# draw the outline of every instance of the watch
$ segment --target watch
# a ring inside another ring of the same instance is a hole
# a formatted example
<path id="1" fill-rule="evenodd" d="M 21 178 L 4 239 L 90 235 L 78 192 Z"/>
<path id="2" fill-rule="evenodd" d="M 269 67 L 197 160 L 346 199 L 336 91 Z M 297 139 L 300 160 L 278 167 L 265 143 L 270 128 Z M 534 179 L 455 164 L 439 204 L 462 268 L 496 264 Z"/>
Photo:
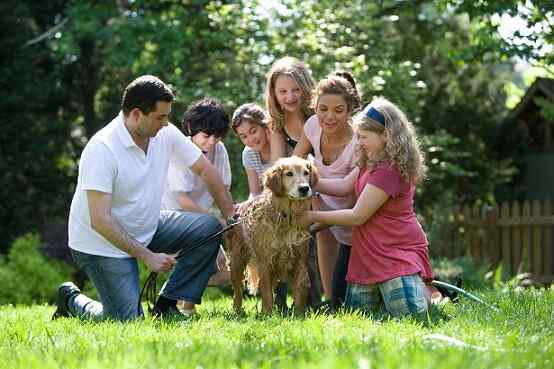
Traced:
<path id="1" fill-rule="evenodd" d="M 231 225 L 237 222 L 238 218 L 238 214 L 235 213 L 235 214 L 226 218 L 226 223 L 227 225 Z"/>

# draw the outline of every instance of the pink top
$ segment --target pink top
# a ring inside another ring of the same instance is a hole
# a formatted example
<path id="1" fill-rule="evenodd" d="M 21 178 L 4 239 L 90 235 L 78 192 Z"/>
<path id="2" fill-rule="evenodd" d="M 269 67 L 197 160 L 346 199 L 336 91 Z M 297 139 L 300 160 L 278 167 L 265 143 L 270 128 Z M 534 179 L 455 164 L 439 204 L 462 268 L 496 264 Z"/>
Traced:
<path id="1" fill-rule="evenodd" d="M 344 178 L 355 168 L 355 152 L 357 140 L 355 135 L 336 160 L 331 165 L 324 165 L 320 146 L 322 131 L 317 115 L 313 115 L 306 122 L 304 126 L 304 132 L 313 149 L 315 158 L 314 162 L 319 171 L 321 178 Z M 324 203 L 327 210 L 331 210 L 344 209 L 351 206 L 353 196 L 341 197 L 332 196 L 321 194 L 321 199 Z M 333 226 L 329 228 L 338 241 L 343 244 L 352 245 L 352 227 Z"/>
<path id="2" fill-rule="evenodd" d="M 419 273 L 424 280 L 432 279 L 433 275 L 429 261 L 426 236 L 416 217 L 413 207 L 415 185 L 405 182 L 396 167 L 389 164 L 381 164 L 370 170 L 362 169 L 355 185 L 355 193 L 359 197 L 367 183 L 382 189 L 390 196 L 389 200 L 363 224 L 353 228 L 353 242 L 346 280 L 351 283 L 364 284 L 377 284 L 397 277 Z"/>

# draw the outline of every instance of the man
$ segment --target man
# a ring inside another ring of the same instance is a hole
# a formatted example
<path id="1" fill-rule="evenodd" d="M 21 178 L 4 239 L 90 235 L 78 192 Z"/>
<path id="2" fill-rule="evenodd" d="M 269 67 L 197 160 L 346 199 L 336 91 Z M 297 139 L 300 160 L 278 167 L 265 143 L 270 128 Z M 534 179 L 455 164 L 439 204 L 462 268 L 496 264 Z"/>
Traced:
<path id="1" fill-rule="evenodd" d="M 217 238 L 201 247 L 195 248 L 177 261 L 173 255 L 182 248 L 186 249 L 221 229 L 219 221 L 210 215 L 186 212 L 164 211 L 160 213 L 161 199 L 166 181 L 169 163 L 189 169 L 202 178 L 223 215 L 229 219 L 234 213 L 232 200 L 218 173 L 196 146 L 168 121 L 174 96 L 170 88 L 155 76 L 141 76 L 128 85 L 123 95 L 121 113 L 91 138 L 81 154 L 77 187 L 72 201 L 69 219 L 69 244 L 74 260 L 89 276 L 100 296 L 101 303 L 85 297 L 72 282 L 67 282 L 58 287 L 57 310 L 53 317 L 74 316 L 128 320 L 143 316 L 143 312 L 138 303 L 140 291 L 137 259 L 142 260 L 153 272 L 166 272 L 173 269 L 154 306 L 155 315 L 163 317 L 177 313 L 176 300 L 185 300 L 184 309 L 194 312 L 194 305 L 199 303 L 209 278 L 216 271 L 215 262 L 221 238 Z"/>

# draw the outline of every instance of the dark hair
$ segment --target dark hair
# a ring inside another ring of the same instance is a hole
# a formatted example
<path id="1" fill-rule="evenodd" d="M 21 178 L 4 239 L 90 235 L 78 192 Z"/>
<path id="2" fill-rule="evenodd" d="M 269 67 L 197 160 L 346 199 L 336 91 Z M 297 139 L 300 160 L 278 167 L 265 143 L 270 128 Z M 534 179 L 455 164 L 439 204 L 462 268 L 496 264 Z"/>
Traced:
<path id="1" fill-rule="evenodd" d="M 246 103 L 237 108 L 234 113 L 232 119 L 232 128 L 235 133 L 238 126 L 244 121 L 246 121 L 252 124 L 258 125 L 264 128 L 268 128 L 268 120 L 266 115 L 263 109 L 258 105 L 254 103 Z"/>
<path id="2" fill-rule="evenodd" d="M 320 96 L 328 94 L 342 96 L 347 104 L 348 109 L 351 113 L 356 111 L 356 109 L 360 104 L 358 92 L 352 84 L 346 78 L 333 74 L 332 74 L 319 81 L 314 91 L 313 100 L 313 107 L 315 111 Z"/>
<path id="3" fill-rule="evenodd" d="M 354 78 L 349 72 L 342 70 L 338 70 L 333 72 L 329 75 L 339 76 L 347 80 L 351 85 L 353 87 L 354 91 L 353 112 L 358 111 L 361 105 L 361 98 Z"/>
<path id="4" fill-rule="evenodd" d="M 150 75 L 144 75 L 135 79 L 126 87 L 122 97 L 121 109 L 125 115 L 128 115 L 130 111 L 136 108 L 140 109 L 143 114 L 148 114 L 156 109 L 156 103 L 160 101 L 168 102 L 172 102 L 174 98 L 174 95 L 169 86 L 167 85 L 157 77 Z"/>
<path id="5" fill-rule="evenodd" d="M 217 100 L 211 97 L 207 97 L 194 102 L 189 106 L 182 119 L 182 131 L 188 136 L 193 136 L 200 132 L 222 138 L 228 133 L 230 123 L 229 119 L 221 103 Z"/>

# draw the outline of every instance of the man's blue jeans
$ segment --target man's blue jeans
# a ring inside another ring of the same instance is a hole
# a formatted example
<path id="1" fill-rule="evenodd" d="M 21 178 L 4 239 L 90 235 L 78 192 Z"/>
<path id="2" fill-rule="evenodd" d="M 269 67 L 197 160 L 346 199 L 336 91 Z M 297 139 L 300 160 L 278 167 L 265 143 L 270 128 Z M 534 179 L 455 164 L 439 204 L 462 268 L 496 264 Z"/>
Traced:
<path id="1" fill-rule="evenodd" d="M 98 319 L 109 318 L 117 320 L 128 320 L 143 316 L 142 308 L 138 306 L 140 288 L 138 266 L 135 258 L 115 258 L 92 255 L 72 250 L 73 259 L 87 274 L 98 292 L 101 301 L 97 302 L 81 294 L 70 300 L 68 304 L 70 312 L 76 316 Z M 197 304 L 201 303 L 201 298 L 210 276 L 216 272 L 215 260 L 223 237 L 218 237 L 206 244 L 190 251 L 180 258 L 160 292 L 165 297 L 176 300 L 184 300 Z M 173 211 L 163 211 L 160 216 L 157 230 L 148 247 L 152 252 L 173 254 L 182 249 L 187 250 L 221 229 L 221 225 L 215 217 L 197 213 Z"/>

